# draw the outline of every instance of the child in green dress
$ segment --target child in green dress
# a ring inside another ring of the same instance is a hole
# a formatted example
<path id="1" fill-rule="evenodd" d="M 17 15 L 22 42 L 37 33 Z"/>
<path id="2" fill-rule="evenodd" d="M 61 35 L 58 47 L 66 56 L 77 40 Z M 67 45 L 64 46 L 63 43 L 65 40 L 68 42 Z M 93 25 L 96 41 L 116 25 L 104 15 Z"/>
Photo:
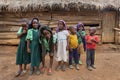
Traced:
<path id="1" fill-rule="evenodd" d="M 29 26 L 29 28 L 26 39 L 27 39 L 27 52 L 31 54 L 31 64 L 30 75 L 32 75 L 34 71 L 35 67 L 36 69 L 36 74 L 39 75 L 40 73 L 39 64 L 40 66 L 41 60 L 41 46 L 39 42 L 39 30 L 38 29 L 40 25 L 39 26 L 39 22 L 38 18 L 33 18 Z"/>
<path id="2" fill-rule="evenodd" d="M 19 65 L 19 70 L 16 75 L 17 78 L 21 73 L 25 73 L 26 71 L 26 67 L 28 63 L 29 65 L 30 61 L 30 54 L 27 53 L 27 42 L 25 40 L 27 33 L 27 26 L 28 28 L 27 20 L 23 19 L 21 23 L 21 27 L 19 29 L 17 33 L 18 38 L 20 38 L 20 42 L 18 48 L 16 56 L 16 65 Z M 22 65 L 24 64 L 24 68 L 22 68 L 23 66 Z"/>
<path id="3" fill-rule="evenodd" d="M 86 49 L 86 42 L 85 38 L 86 34 L 84 26 L 84 24 L 80 23 L 78 23 L 76 27 L 77 29 L 78 42 L 79 44 L 78 51 L 79 57 L 80 61 L 79 59 L 79 64 L 82 64 L 82 62 L 80 58 L 81 56 L 81 54 L 85 53 Z"/>

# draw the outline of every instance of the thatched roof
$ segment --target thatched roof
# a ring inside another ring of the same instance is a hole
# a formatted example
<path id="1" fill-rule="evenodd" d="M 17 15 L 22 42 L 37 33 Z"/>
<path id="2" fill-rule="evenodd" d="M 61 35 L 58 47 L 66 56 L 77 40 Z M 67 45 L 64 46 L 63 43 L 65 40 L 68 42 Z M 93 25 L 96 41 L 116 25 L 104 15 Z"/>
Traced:
<path id="1" fill-rule="evenodd" d="M 106 9 L 117 10 L 120 6 L 120 0 L 0 0 L 0 9 L 1 13 L 3 11 L 8 11 L 13 12 L 20 11 L 24 12 L 29 11 L 58 11 L 56 10 L 60 11 L 58 10 L 73 11 L 89 10 L 101 10 Z"/>

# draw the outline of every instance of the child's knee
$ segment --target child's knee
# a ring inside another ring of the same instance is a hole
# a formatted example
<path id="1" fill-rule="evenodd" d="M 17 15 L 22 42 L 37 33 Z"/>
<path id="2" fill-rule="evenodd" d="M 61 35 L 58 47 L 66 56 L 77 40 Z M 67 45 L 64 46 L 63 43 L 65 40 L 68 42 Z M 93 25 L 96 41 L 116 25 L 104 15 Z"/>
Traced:
<path id="1" fill-rule="evenodd" d="M 51 59 L 52 58 L 54 57 L 54 53 L 50 53 L 49 55 Z"/>

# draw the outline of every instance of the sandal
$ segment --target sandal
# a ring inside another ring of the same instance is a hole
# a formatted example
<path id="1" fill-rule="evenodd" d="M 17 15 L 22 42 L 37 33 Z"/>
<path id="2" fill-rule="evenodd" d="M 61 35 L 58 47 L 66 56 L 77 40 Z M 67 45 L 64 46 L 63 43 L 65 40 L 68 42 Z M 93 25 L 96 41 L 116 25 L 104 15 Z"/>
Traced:
<path id="1" fill-rule="evenodd" d="M 22 71 L 23 70 L 19 70 L 16 74 L 15 77 L 17 77 L 21 75 Z"/>
<path id="2" fill-rule="evenodd" d="M 66 71 L 66 65 L 63 65 L 62 67 L 62 71 Z"/>
<path id="3" fill-rule="evenodd" d="M 79 64 L 82 65 L 83 64 L 81 60 L 79 60 Z"/>
<path id="4" fill-rule="evenodd" d="M 21 76 L 25 75 L 27 72 L 27 70 L 23 70 L 21 73 Z"/>
<path id="5" fill-rule="evenodd" d="M 32 76 L 34 72 L 35 71 L 30 70 L 30 71 L 29 75 Z"/>
<path id="6" fill-rule="evenodd" d="M 36 73 L 38 75 L 40 75 L 40 70 L 37 70 Z"/>
<path id="7" fill-rule="evenodd" d="M 32 76 L 34 72 L 34 67 L 32 67 L 31 66 L 29 75 Z"/>
<path id="8" fill-rule="evenodd" d="M 56 69 L 56 71 L 59 71 L 62 67 L 61 66 L 57 66 Z"/>

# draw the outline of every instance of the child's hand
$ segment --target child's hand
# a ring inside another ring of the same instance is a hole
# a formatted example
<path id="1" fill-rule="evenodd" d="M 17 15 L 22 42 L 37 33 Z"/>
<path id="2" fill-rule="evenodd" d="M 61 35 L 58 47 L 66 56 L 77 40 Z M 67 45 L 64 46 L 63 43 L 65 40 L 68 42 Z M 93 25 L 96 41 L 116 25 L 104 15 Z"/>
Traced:
<path id="1" fill-rule="evenodd" d="M 27 30 L 23 30 L 23 34 L 26 34 L 27 32 Z"/>
<path id="2" fill-rule="evenodd" d="M 89 44 L 92 44 L 92 41 L 90 40 L 86 42 Z"/>
<path id="3" fill-rule="evenodd" d="M 96 41 L 93 39 L 91 39 L 91 41 Z"/>
<path id="4" fill-rule="evenodd" d="M 66 50 L 69 50 L 69 46 L 68 47 L 67 45 Z"/>
<path id="5" fill-rule="evenodd" d="M 79 47 L 80 43 L 77 47 L 77 51 L 78 50 L 81 48 Z"/>
<path id="6" fill-rule="evenodd" d="M 29 53 L 31 53 L 30 48 L 28 48 L 27 51 Z"/>
<path id="7" fill-rule="evenodd" d="M 55 51 L 57 51 L 57 44 L 55 44 L 54 47 Z"/>
<path id="8" fill-rule="evenodd" d="M 72 48 L 69 49 L 71 53 L 72 49 Z"/>
<path id="9" fill-rule="evenodd" d="M 91 39 L 92 42 L 96 42 L 96 40 L 95 39 Z"/>

